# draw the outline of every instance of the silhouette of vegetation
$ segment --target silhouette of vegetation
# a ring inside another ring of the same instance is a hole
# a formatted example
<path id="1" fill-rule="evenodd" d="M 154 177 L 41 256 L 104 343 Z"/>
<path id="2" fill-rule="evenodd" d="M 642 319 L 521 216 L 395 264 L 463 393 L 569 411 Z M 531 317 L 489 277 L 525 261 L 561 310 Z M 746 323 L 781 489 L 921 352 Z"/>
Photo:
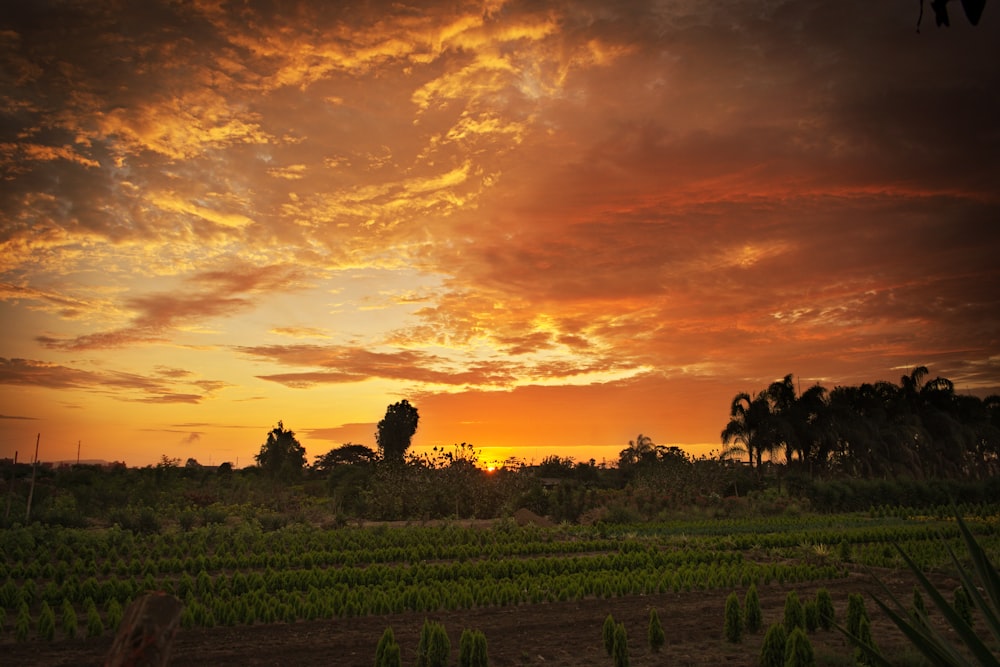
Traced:
<path id="1" fill-rule="evenodd" d="M 384 417 L 377 425 L 376 440 L 381 458 L 386 461 L 399 464 L 403 463 L 406 452 L 410 446 L 412 438 L 417 429 L 419 421 L 418 410 L 405 400 L 389 405 Z"/>
<path id="2" fill-rule="evenodd" d="M 295 479 L 300 476 L 306 462 L 305 448 L 297 440 L 293 431 L 285 429 L 280 420 L 276 427 L 269 432 L 266 441 L 255 458 L 259 466 L 272 477 L 287 480 Z"/>

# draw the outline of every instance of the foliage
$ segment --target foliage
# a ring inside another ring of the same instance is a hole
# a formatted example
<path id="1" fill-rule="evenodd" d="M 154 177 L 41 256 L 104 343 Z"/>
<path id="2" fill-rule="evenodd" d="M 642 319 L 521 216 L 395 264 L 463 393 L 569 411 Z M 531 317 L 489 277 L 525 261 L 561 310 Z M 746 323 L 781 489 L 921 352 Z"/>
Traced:
<path id="1" fill-rule="evenodd" d="M 61 606 L 62 620 L 62 628 L 63 632 L 67 638 L 75 638 L 78 630 L 78 618 L 75 610 L 71 602 L 68 598 L 64 598 Z"/>
<path id="2" fill-rule="evenodd" d="M 54 636 L 56 625 L 55 616 L 54 612 L 47 601 L 43 601 L 36 625 L 37 633 L 40 639 L 47 640 L 52 640 Z"/>
<path id="3" fill-rule="evenodd" d="M 815 632 L 820 626 L 820 618 L 819 607 L 816 600 L 808 600 L 803 604 L 804 616 L 804 628 L 807 633 Z"/>
<path id="4" fill-rule="evenodd" d="M 816 594 L 816 604 L 819 615 L 819 627 L 825 630 L 831 630 L 836 621 L 836 615 L 834 605 L 829 591 L 825 588 L 819 588 Z"/>
<path id="5" fill-rule="evenodd" d="M 796 627 L 788 636 L 786 641 L 784 667 L 815 667 L 816 663 L 814 652 L 810 641 L 804 630 L 800 627 Z"/>
<path id="6" fill-rule="evenodd" d="M 313 470 L 327 474 L 339 466 L 354 466 L 370 464 L 375 462 L 377 458 L 377 453 L 367 446 L 350 443 L 346 443 L 321 455 L 317 455 L 312 466 Z"/>
<path id="7" fill-rule="evenodd" d="M 488 658 L 487 641 L 485 636 L 481 631 L 465 629 L 462 633 L 459 644 L 459 667 L 488 667 Z"/>
<path id="8" fill-rule="evenodd" d="M 737 643 L 742 640 L 743 628 L 743 619 L 739 599 L 735 592 L 731 592 L 726 599 L 725 610 L 724 635 L 728 642 Z"/>
<path id="9" fill-rule="evenodd" d="M 603 623 L 602 632 L 603 643 L 608 656 L 613 656 L 616 623 L 612 615 L 608 614 Z"/>
<path id="10" fill-rule="evenodd" d="M 623 623 L 617 623 L 614 631 L 612 655 L 614 667 L 629 667 L 630 663 L 626 629 Z"/>
<path id="11" fill-rule="evenodd" d="M 295 479 L 300 475 L 306 463 L 305 449 L 297 440 L 293 431 L 284 428 L 283 422 L 279 421 L 276 427 L 269 432 L 265 443 L 261 446 L 260 452 L 254 457 L 258 464 L 266 473 L 272 477 L 287 480 Z"/>
<path id="12" fill-rule="evenodd" d="M 381 457 L 388 462 L 402 463 L 406 452 L 410 445 L 412 437 L 417 429 L 419 421 L 418 411 L 406 399 L 388 406 L 385 416 L 377 424 L 376 440 Z"/>
<path id="13" fill-rule="evenodd" d="M 967 653 L 963 653 L 946 635 L 923 619 L 915 620 L 900 601 L 882 584 L 890 602 L 884 602 L 878 597 L 873 598 L 876 603 L 906 636 L 915 647 L 934 664 L 946 667 L 973 664 L 966 655 L 983 665 L 996 665 L 1000 660 L 997 655 L 971 627 L 962 616 L 931 583 L 913 558 L 899 545 L 895 544 L 896 549 L 921 586 L 944 617 L 950 635 L 958 637 L 964 644 Z M 971 598 L 974 607 L 980 611 L 993 638 L 1000 641 L 1000 575 L 960 514 L 956 510 L 955 519 L 963 538 L 971 568 L 963 565 L 950 547 L 945 544 L 954 567 L 965 590 Z M 847 631 L 859 649 L 876 664 L 889 665 L 860 633 L 850 633 L 850 626 Z"/>
<path id="14" fill-rule="evenodd" d="M 656 609 L 652 608 L 650 611 L 647 633 L 647 641 L 651 651 L 655 653 L 659 652 L 665 643 L 665 634 L 657 613 Z"/>
<path id="15" fill-rule="evenodd" d="M 953 606 L 958 616 L 971 628 L 973 625 L 972 607 L 970 598 L 963 585 L 959 585 L 955 590 L 953 596 Z"/>
<path id="16" fill-rule="evenodd" d="M 376 648 L 375 667 L 401 667 L 401 654 L 399 645 L 396 641 L 391 627 L 387 627 L 380 638 Z"/>
<path id="17" fill-rule="evenodd" d="M 847 610 L 846 629 L 849 635 L 858 636 L 860 632 L 860 627 L 863 620 L 869 621 L 862 594 L 857 593 L 852 593 L 848 595 L 848 608 Z"/>
<path id="18" fill-rule="evenodd" d="M 791 590 L 786 596 L 784 611 L 783 622 L 786 632 L 790 636 L 796 628 L 804 630 L 806 629 L 805 613 L 804 608 L 795 590 Z"/>
<path id="19" fill-rule="evenodd" d="M 775 623 L 771 625 L 765 634 L 759 659 L 759 663 L 760 667 L 783 667 L 785 663 L 785 651 L 787 639 L 787 633 L 785 632 L 784 625 Z"/>
<path id="20" fill-rule="evenodd" d="M 450 655 L 451 645 L 444 626 L 437 622 L 425 620 L 420 636 L 417 652 L 417 667 L 446 667 Z"/>
<path id="21" fill-rule="evenodd" d="M 751 583 L 744 598 L 744 625 L 747 632 L 751 634 L 757 633 L 762 628 L 763 620 L 760 600 L 756 584 Z"/>

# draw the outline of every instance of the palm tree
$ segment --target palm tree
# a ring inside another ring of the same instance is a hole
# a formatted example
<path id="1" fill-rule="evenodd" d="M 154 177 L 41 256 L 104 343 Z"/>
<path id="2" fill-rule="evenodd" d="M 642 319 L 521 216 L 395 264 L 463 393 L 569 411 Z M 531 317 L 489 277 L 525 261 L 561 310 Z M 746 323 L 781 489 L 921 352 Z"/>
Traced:
<path id="1" fill-rule="evenodd" d="M 751 398 L 747 392 L 741 392 L 734 397 L 730 409 L 730 420 L 720 434 L 723 445 L 746 452 L 751 466 L 755 463 L 760 469 L 763 452 L 772 453 L 777 446 L 775 422 L 766 392 L 762 392 Z"/>
<path id="2" fill-rule="evenodd" d="M 644 435 L 641 432 L 634 441 L 629 441 L 628 447 L 622 450 L 619 455 L 619 466 L 624 467 L 637 464 L 656 457 L 657 452 L 657 448 L 654 444 L 652 438 Z"/>

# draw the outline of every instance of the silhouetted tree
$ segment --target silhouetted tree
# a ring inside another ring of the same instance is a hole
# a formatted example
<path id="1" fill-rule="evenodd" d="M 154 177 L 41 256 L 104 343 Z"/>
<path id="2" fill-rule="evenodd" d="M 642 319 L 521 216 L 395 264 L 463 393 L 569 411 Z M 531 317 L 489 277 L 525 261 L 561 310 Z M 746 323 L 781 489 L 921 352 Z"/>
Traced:
<path id="1" fill-rule="evenodd" d="M 388 461 L 398 463 L 403 463 L 405 452 L 410 446 L 412 437 L 417 429 L 419 420 L 418 410 L 405 399 L 397 403 L 388 406 L 385 416 L 377 425 L 376 440 L 382 459 Z"/>
<path id="2" fill-rule="evenodd" d="M 267 440 L 261 447 L 260 452 L 254 457 L 259 466 L 271 476 L 289 479 L 299 476 L 306 463 L 305 449 L 297 440 L 293 431 L 284 429 L 283 422 L 279 421 L 276 427 L 268 433 Z"/>
<path id="3" fill-rule="evenodd" d="M 338 447 L 331 449 L 327 453 L 316 456 L 312 468 L 320 472 L 329 472 L 338 465 L 360 465 L 374 462 L 377 457 L 377 453 L 367 446 L 351 443 L 346 443 Z"/>

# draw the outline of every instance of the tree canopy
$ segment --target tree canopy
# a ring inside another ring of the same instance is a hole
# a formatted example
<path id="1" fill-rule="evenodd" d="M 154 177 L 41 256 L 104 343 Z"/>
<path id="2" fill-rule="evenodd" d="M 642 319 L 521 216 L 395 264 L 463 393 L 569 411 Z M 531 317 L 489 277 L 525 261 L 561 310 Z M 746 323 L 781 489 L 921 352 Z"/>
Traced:
<path id="1" fill-rule="evenodd" d="M 383 460 L 402 464 L 406 451 L 410 446 L 412 438 L 418 427 L 419 417 L 418 410 L 405 399 L 397 403 L 389 405 L 384 417 L 377 425 L 376 440 L 380 454 Z"/>
<path id="2" fill-rule="evenodd" d="M 306 463 L 306 456 L 304 447 L 298 442 L 293 431 L 284 428 L 283 422 L 279 420 L 278 425 L 268 433 L 266 442 L 261 446 L 260 451 L 255 457 L 259 467 L 272 476 L 287 479 L 299 476 Z"/>

